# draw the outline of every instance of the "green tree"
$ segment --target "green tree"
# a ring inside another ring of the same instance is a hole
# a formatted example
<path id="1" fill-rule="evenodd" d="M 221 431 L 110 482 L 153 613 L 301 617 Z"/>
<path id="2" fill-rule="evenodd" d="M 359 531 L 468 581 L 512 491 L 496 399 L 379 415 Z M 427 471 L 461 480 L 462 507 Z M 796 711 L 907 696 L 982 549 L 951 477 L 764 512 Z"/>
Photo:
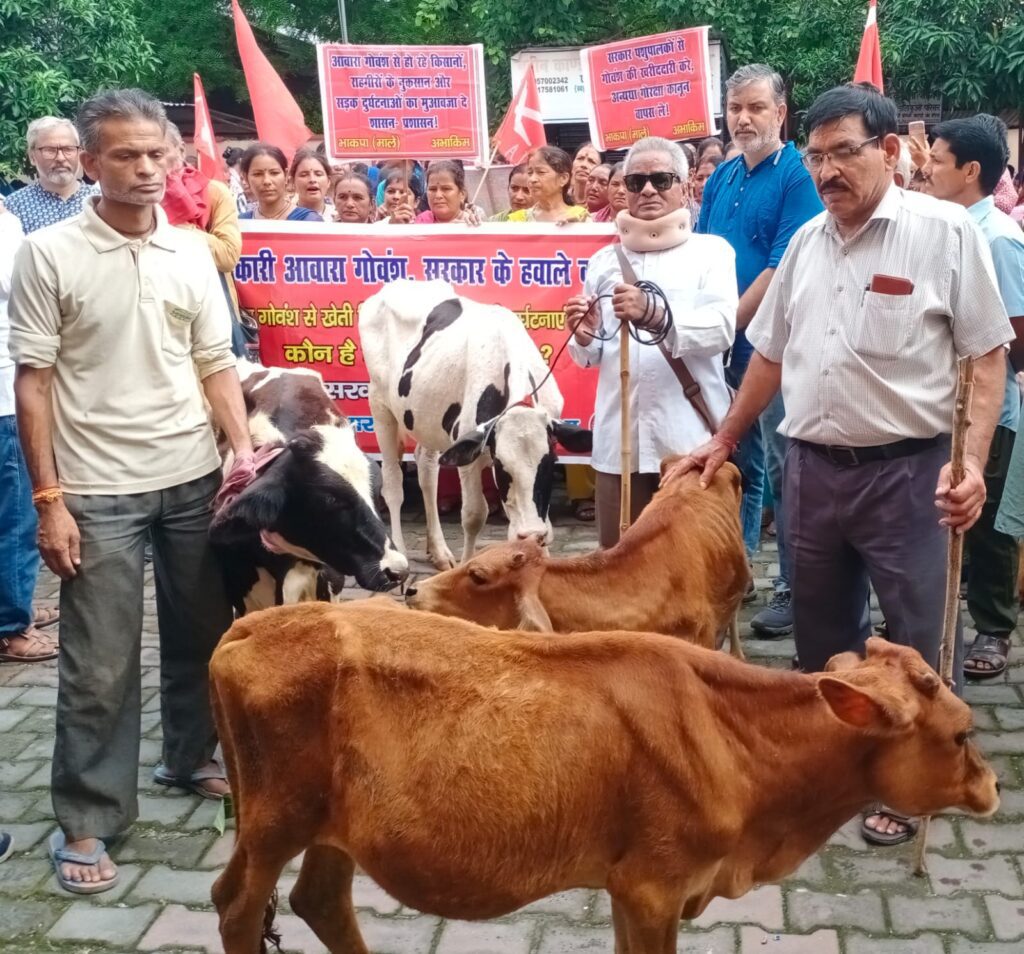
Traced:
<path id="1" fill-rule="evenodd" d="M 140 33 L 137 20 L 138 0 L 0 0 L 0 175 L 18 175 L 24 171 L 25 155 L 24 137 L 27 125 L 35 117 L 49 114 L 70 116 L 82 100 L 102 87 L 144 84 L 154 65 L 153 49 Z"/>

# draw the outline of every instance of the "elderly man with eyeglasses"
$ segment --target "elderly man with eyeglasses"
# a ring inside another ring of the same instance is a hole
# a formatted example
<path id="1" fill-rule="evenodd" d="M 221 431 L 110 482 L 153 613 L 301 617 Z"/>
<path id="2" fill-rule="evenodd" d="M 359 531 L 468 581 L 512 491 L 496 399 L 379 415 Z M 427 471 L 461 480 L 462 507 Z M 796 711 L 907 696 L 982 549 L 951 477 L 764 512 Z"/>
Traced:
<path id="1" fill-rule="evenodd" d="M 6 208 L 20 220 L 25 234 L 80 214 L 86 198 L 97 193 L 96 187 L 80 181 L 79 136 L 73 123 L 66 119 L 48 116 L 31 121 L 27 133 L 28 157 L 37 171 L 37 181 L 11 194 L 6 200 Z"/>
<path id="2" fill-rule="evenodd" d="M 862 650 L 870 629 L 864 610 L 871 583 L 887 621 L 889 640 L 915 648 L 936 668 L 943 627 L 947 528 L 963 534 L 979 519 L 986 496 L 984 465 L 1003 401 L 1007 344 L 1015 338 L 999 293 L 986 242 L 963 207 L 896 187 L 892 178 L 900 153 L 896 106 L 869 84 L 850 84 L 822 93 L 807 112 L 808 145 L 803 158 L 827 210 L 796 233 L 747 332 L 755 351 L 739 394 L 715 438 L 694 452 L 674 473 L 701 468 L 705 482 L 727 458 L 730 447 L 782 387 L 786 413 L 779 430 L 790 439 L 784 469 L 787 533 L 792 571 L 792 604 L 799 663 L 805 671 L 820 671 L 834 654 Z M 964 481 L 951 487 L 950 438 L 959 358 L 975 360 L 975 391 Z M 861 834 L 872 843 L 889 845 L 910 839 L 917 824 L 884 808 L 867 812 Z M 963 635 L 957 634 L 954 667 L 956 692 L 962 689 Z"/>
<path id="3" fill-rule="evenodd" d="M 630 338 L 630 401 L 633 520 L 657 491 L 661 458 L 673 453 L 686 453 L 706 440 L 729 406 L 729 397 L 721 357 L 734 338 L 737 301 L 735 255 L 722 238 L 693 234 L 683 188 L 688 173 L 686 159 L 678 144 L 655 137 L 639 140 L 627 154 L 624 167 L 627 207 L 615 218 L 625 262 L 616 243 L 600 250 L 589 261 L 584 293 L 566 302 L 566 318 L 576 329 L 568 350 L 579 366 L 599 368 L 592 452 L 599 540 L 602 547 L 612 547 L 618 540 L 621 475 L 620 384 L 620 330 L 624 321 L 632 325 L 635 336 Z M 682 363 L 700 388 L 703 410 L 686 397 L 673 362 Z M 652 282 L 658 290 L 638 288 L 637 282 Z"/>

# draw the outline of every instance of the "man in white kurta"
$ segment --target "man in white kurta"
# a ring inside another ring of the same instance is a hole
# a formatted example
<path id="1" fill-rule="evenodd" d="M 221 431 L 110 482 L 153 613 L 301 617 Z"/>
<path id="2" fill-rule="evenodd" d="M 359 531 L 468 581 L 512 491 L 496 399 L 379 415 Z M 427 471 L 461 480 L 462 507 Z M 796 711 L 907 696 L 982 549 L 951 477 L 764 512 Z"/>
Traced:
<path id="1" fill-rule="evenodd" d="M 665 328 L 665 345 L 683 361 L 699 387 L 715 425 L 726 415 L 730 400 L 721 356 L 733 343 L 738 298 L 733 249 L 720 237 L 692 234 L 682 186 L 688 176 L 685 157 L 676 143 L 653 137 L 635 143 L 624 162 L 629 206 L 615 220 L 623 248 L 637 280 L 655 283 L 664 293 L 669 313 L 641 289 L 626 283 L 614 243 L 597 252 L 590 261 L 583 295 L 573 297 L 566 303 L 566 318 L 577 329 L 568 349 L 579 366 L 599 368 L 591 465 L 597 473 L 596 494 L 599 540 L 603 547 L 612 546 L 618 539 L 621 474 L 620 407 L 620 330 L 622 321 L 632 322 L 644 344 L 630 337 L 630 404 L 633 521 L 657 490 L 661 460 L 669 454 L 685 454 L 712 437 L 708 427 L 686 395 L 664 352 L 650 338 Z"/>

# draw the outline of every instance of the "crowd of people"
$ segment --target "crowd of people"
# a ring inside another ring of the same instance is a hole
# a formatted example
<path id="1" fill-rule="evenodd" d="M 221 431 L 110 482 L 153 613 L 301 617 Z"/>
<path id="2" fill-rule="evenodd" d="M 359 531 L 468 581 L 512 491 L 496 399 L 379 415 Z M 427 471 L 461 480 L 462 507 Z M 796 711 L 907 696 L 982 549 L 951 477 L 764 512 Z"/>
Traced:
<path id="1" fill-rule="evenodd" d="M 715 136 L 690 145 L 649 137 L 612 162 L 586 142 L 572 156 L 557 146 L 541 147 L 508 172 L 508 207 L 489 218 L 501 222 L 614 222 L 620 241 L 594 254 L 582 293 L 566 302 L 573 361 L 598 370 L 592 475 L 570 468 L 567 487 L 581 517 L 596 518 L 602 547 L 618 540 L 620 473 L 619 326 L 630 323 L 633 516 L 665 481 L 697 468 L 705 481 L 730 457 L 743 473 L 742 529 L 749 558 L 760 545 L 765 489 L 774 507 L 780 565 L 771 600 L 750 625 L 767 638 L 796 632 L 796 667 L 819 671 L 832 654 L 862 647 L 869 632 L 869 585 L 878 595 L 889 636 L 937 663 L 945 578 L 945 528 L 967 534 L 967 606 L 978 634 L 969 650 L 958 640 L 957 673 L 988 679 L 1005 670 L 1017 613 L 1018 538 L 1024 537 L 1024 442 L 1017 442 L 1024 349 L 1016 337 L 1024 316 L 1024 181 L 1012 179 L 1004 124 L 984 114 L 935 126 L 930 142 L 900 140 L 894 103 L 864 83 L 823 92 L 807 113 L 804 150 L 782 138 L 787 112 L 784 81 L 769 65 L 738 69 L 726 83 L 727 144 Z M 47 116 L 28 125 L 26 146 L 36 180 L 4 197 L 0 216 L 0 662 L 60 661 L 53 797 L 59 828 L 49 846 L 63 888 L 86 894 L 113 888 L 118 874 L 102 839 L 125 830 L 136 818 L 143 551 L 151 544 L 161 639 L 164 753 L 155 780 L 209 798 L 223 798 L 229 786 L 217 761 L 206 687 L 208 656 L 232 617 L 205 537 L 222 470 L 205 405 L 231 446 L 236 468 L 252 467 L 252 449 L 234 361 L 248 343 L 231 276 L 241 252 L 240 220 L 477 226 L 489 217 L 469 193 L 463 164 L 451 160 L 334 165 L 314 146 L 287 156 L 271 142 L 225 151 L 229 183 L 208 179 L 188 161 L 184 142 L 155 99 L 132 90 L 100 93 L 83 104 L 75 122 Z M 975 358 L 977 383 L 965 481 L 953 488 L 948 467 L 955 362 Z M 916 822 L 879 805 L 862 820 L 865 839 L 891 845 L 910 838 Z M 60 607 L 33 607 L 38 554 L 62 580 Z M 658 466 L 672 452 L 688 455 L 665 476 Z M 60 620 L 60 642 L 47 630 Z"/>

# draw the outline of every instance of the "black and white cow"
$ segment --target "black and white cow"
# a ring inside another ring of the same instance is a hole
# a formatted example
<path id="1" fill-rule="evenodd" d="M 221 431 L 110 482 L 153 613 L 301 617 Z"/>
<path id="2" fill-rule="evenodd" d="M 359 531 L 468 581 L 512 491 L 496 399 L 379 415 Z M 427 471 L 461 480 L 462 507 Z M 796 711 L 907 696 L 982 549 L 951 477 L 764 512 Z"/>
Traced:
<path id="1" fill-rule="evenodd" d="M 395 547 L 376 506 L 380 496 L 380 470 L 356 445 L 354 432 L 346 417 L 338 413 L 317 372 L 261 367 L 240 359 L 238 365 L 254 448 L 281 450 L 249 486 L 214 519 L 209 536 L 222 557 L 230 596 L 238 614 L 281 604 L 338 597 L 345 574 L 353 576 L 361 587 L 371 590 L 388 590 L 408 575 L 408 561 Z M 225 471 L 231 468 L 230 453 L 225 460 Z"/>
<path id="2" fill-rule="evenodd" d="M 555 460 L 555 441 L 572 450 L 590 450 L 591 433 L 560 420 L 563 398 L 538 349 L 515 314 L 504 307 L 480 303 L 459 295 L 445 281 L 397 281 L 390 283 L 361 306 L 359 318 L 360 337 L 369 377 L 369 401 L 383 462 L 383 493 L 390 512 L 392 537 L 404 552 L 399 515 L 403 497 L 400 463 L 406 435 L 416 441 L 415 458 L 426 511 L 428 559 L 441 570 L 456 565 L 444 538 L 437 509 L 438 463 L 458 465 L 462 492 L 463 561 L 471 557 L 488 512 L 481 481 L 483 469 L 493 463 L 495 478 L 509 522 L 509 540 L 535 538 L 548 544 L 552 532 L 548 513 Z"/>

